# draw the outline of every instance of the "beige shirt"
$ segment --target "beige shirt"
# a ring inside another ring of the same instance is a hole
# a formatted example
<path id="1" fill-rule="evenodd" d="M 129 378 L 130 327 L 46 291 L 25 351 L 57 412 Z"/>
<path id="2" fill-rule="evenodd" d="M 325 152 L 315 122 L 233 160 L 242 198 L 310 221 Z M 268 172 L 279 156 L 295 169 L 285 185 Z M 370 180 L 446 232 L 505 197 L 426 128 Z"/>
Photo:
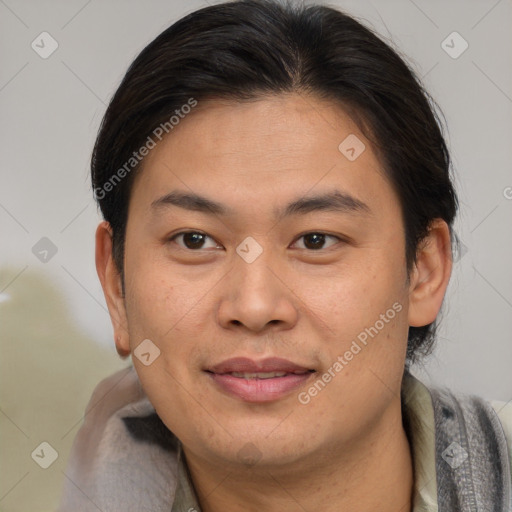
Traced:
<path id="1" fill-rule="evenodd" d="M 410 425 L 409 438 L 410 436 L 413 461 L 414 479 L 413 512 L 438 512 L 435 458 L 435 441 L 434 412 L 429 391 L 419 380 L 409 374 L 405 374 L 402 387 L 404 410 Z M 178 454 L 178 479 L 175 499 L 171 512 L 200 512 L 201 510 L 183 455 L 182 448 L 180 442 Z M 495 401 L 490 403 L 496 411 L 503 425 L 512 463 L 512 402 L 507 403 Z"/>

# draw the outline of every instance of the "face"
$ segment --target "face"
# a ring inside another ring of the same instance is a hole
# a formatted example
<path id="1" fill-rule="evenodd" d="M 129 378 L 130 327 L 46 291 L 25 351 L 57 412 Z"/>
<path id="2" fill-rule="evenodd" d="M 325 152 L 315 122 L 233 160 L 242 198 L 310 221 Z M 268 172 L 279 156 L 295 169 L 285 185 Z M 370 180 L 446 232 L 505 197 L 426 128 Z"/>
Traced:
<path id="1" fill-rule="evenodd" d="M 331 453 L 334 446 L 352 447 L 397 404 L 407 341 L 410 285 L 406 273 L 404 228 L 398 199 L 368 141 L 345 112 L 333 104 L 310 97 L 291 95 L 240 103 L 202 102 L 145 158 L 144 167 L 134 183 L 130 202 L 125 245 L 125 296 L 122 306 L 126 332 L 122 342 L 133 351 L 145 340 L 150 353 L 148 366 L 132 357 L 143 387 L 165 425 L 179 437 L 189 454 L 228 465 L 255 458 L 264 466 L 294 462 Z"/>

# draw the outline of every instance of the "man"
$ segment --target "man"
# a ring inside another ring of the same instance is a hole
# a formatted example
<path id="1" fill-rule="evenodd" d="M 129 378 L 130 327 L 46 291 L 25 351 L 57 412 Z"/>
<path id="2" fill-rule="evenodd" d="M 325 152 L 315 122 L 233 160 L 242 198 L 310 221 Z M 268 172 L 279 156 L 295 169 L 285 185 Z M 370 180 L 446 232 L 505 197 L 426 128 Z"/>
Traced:
<path id="1" fill-rule="evenodd" d="M 410 365 L 431 349 L 438 315 L 451 274 L 451 228 L 457 207 L 446 146 L 427 96 L 406 64 L 372 32 L 348 16 L 330 8 L 249 0 L 215 5 L 190 14 L 159 35 L 135 60 L 109 105 L 95 146 L 92 164 L 93 188 L 105 219 L 96 232 L 96 264 L 112 320 L 118 352 L 124 357 L 132 352 L 134 366 L 102 382 L 93 396 L 72 454 L 61 510 L 200 510 L 204 511 L 349 510 L 365 511 L 508 510 L 510 506 L 510 450 L 512 424 L 503 406 L 426 388 L 408 372 Z"/>

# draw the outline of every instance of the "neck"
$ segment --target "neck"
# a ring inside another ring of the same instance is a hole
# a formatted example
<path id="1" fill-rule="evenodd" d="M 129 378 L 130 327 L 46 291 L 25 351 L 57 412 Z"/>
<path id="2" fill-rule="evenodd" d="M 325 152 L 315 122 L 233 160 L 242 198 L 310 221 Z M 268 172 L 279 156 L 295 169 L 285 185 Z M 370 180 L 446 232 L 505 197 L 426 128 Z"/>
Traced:
<path id="1" fill-rule="evenodd" d="M 293 467 L 270 467 L 259 463 L 252 467 L 217 465 L 197 459 L 184 448 L 189 471 L 203 512 L 219 512 L 227 510 L 234 512 L 261 511 L 275 512 L 285 510 L 321 510 L 325 512 L 345 510 L 392 512 L 408 512 L 412 511 L 413 465 L 409 443 L 403 427 L 400 403 L 398 399 L 387 412 L 386 417 L 365 437 L 354 442 L 351 447 L 341 446 L 334 449 L 330 445 L 323 453 L 310 455 Z"/>

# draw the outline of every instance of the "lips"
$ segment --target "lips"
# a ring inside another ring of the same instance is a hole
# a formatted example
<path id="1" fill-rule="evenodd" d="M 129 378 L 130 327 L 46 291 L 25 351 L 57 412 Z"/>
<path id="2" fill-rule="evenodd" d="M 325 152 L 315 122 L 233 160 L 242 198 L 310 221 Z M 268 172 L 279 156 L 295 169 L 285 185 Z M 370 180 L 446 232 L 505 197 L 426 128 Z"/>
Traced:
<path id="1" fill-rule="evenodd" d="M 298 365 L 290 361 L 279 358 L 268 358 L 258 362 L 247 358 L 232 358 L 216 365 L 207 370 L 217 374 L 233 373 L 234 372 L 242 373 L 246 372 L 251 373 L 283 372 L 288 373 L 304 373 L 310 371 L 310 369 Z"/>
<path id="2" fill-rule="evenodd" d="M 311 376 L 316 371 L 281 358 L 269 358 L 258 362 L 247 358 L 232 358 L 216 365 L 206 370 L 208 374 L 220 391 L 248 402 L 266 402 L 278 400 L 288 395 L 294 390 L 302 386 Z"/>

